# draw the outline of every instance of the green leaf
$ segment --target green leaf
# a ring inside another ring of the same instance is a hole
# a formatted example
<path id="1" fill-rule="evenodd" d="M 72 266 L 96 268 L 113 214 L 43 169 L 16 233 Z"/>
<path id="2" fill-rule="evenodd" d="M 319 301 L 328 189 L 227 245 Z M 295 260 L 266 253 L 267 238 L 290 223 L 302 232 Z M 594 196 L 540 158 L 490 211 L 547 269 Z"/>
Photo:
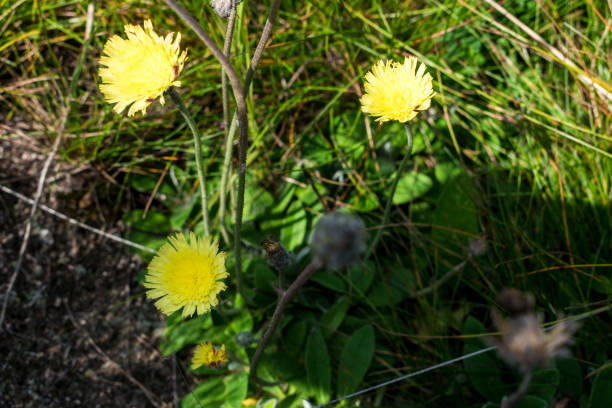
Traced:
<path id="1" fill-rule="evenodd" d="M 398 205 L 409 202 L 422 196 L 428 192 L 433 187 L 433 182 L 430 177 L 425 174 L 412 171 L 401 176 L 393 200 L 393 204 Z"/>
<path id="2" fill-rule="evenodd" d="M 335 272 L 327 271 L 320 271 L 315 274 L 311 279 L 311 280 L 316 282 L 327 288 L 337 292 L 344 293 L 346 292 L 346 287 L 345 283 Z"/>
<path id="3" fill-rule="evenodd" d="M 180 406 L 182 408 L 218 407 L 220 407 L 223 403 L 225 392 L 225 383 L 221 377 L 213 377 L 205 380 L 192 392 L 184 396 L 181 401 Z"/>
<path id="4" fill-rule="evenodd" d="M 369 291 L 369 299 L 377 306 L 391 306 L 407 298 L 414 289 L 414 276 L 412 272 L 398 265 L 392 265 L 387 268 L 386 276 L 378 275 L 380 278 L 375 280 Z"/>
<path id="5" fill-rule="evenodd" d="M 475 196 L 475 189 L 468 175 L 461 175 L 449 181 L 443 189 L 437 201 L 436 208 L 433 215 L 433 221 L 434 227 L 432 231 L 432 239 L 439 245 L 445 248 L 456 250 L 460 252 L 462 248 L 466 246 L 468 241 L 468 236 L 464 234 L 477 234 L 479 231 L 476 204 L 474 200 Z"/>
<path id="6" fill-rule="evenodd" d="M 360 293 L 365 293 L 370 286 L 373 280 L 374 276 L 375 267 L 373 261 L 365 261 L 367 262 L 358 263 L 351 267 L 349 271 L 349 280 L 354 287 L 359 290 Z"/>
<path id="7" fill-rule="evenodd" d="M 371 364 L 375 348 L 375 336 L 374 331 L 371 325 L 366 325 L 353 333 L 347 341 L 345 346 L 342 351 L 340 358 L 340 365 L 338 369 L 337 392 L 338 395 L 345 395 L 354 392 L 361 383 Z"/>
<path id="8" fill-rule="evenodd" d="M 357 189 L 350 194 L 348 201 L 352 210 L 362 212 L 368 212 L 380 207 L 380 203 L 377 196 L 369 193 L 366 189 Z"/>
<path id="9" fill-rule="evenodd" d="M 306 234 L 307 226 L 307 219 L 305 210 L 303 209 L 300 201 L 294 201 L 289 208 L 288 213 L 283 219 L 282 227 L 280 235 L 280 240 L 288 250 L 293 251 L 303 245 Z"/>
<path id="10" fill-rule="evenodd" d="M 303 344 L 306 336 L 307 330 L 307 324 L 305 320 L 298 320 L 294 319 L 294 321 L 288 325 L 287 329 L 286 329 L 284 338 L 286 341 L 286 349 L 289 354 L 295 357 L 303 351 Z"/>
<path id="11" fill-rule="evenodd" d="M 210 315 L 202 315 L 186 321 L 179 322 L 176 324 L 168 325 L 164 332 L 164 335 L 160 345 L 161 352 L 164 356 L 168 356 L 180 350 L 184 347 L 191 344 L 195 344 L 201 341 L 205 336 L 205 330 L 212 326 L 212 319 Z"/>
<path id="12" fill-rule="evenodd" d="M 560 379 L 558 370 L 555 368 L 548 368 L 535 371 L 529 388 L 527 392 L 528 395 L 535 396 L 547 401 L 551 400 L 558 388 Z"/>
<path id="13" fill-rule="evenodd" d="M 322 334 L 318 327 L 313 327 L 307 340 L 305 355 L 306 370 L 308 383 L 312 393 L 319 404 L 326 402 L 330 399 L 331 389 L 331 370 L 330 361 L 326 344 Z"/>
<path id="14" fill-rule="evenodd" d="M 333 304 L 322 316 L 320 322 L 323 329 L 323 336 L 327 339 L 331 336 L 340 325 L 344 319 L 344 318 L 349 307 L 349 304 L 346 297 L 342 297 Z"/>
<path id="15" fill-rule="evenodd" d="M 244 216 L 243 221 L 246 222 L 256 219 L 260 216 L 267 213 L 274 204 L 275 202 L 273 197 L 269 192 L 255 184 L 252 184 L 245 188 L 244 205 Z"/>
<path id="16" fill-rule="evenodd" d="M 490 401 L 498 401 L 505 395 L 508 388 L 502 380 L 502 373 L 499 360 L 493 357 L 493 352 L 488 352 L 464 360 L 464 366 L 471 384 L 478 392 Z M 485 332 L 484 327 L 481 322 L 470 315 L 465 322 L 462 331 L 463 335 L 470 335 L 481 334 Z M 465 342 L 466 344 L 463 351 L 464 355 L 477 351 L 483 348 L 480 339 L 476 338 L 467 338 Z"/>
<path id="17" fill-rule="evenodd" d="M 246 398 L 248 385 L 248 373 L 245 371 L 241 371 L 224 377 L 223 381 L 225 385 L 224 401 L 222 407 L 225 408 L 230 408 L 241 407 L 244 400 Z"/>
<path id="18" fill-rule="evenodd" d="M 528 395 L 523 397 L 516 403 L 515 408 L 548 408 L 548 404 L 546 400 L 534 396 Z"/>
<path id="19" fill-rule="evenodd" d="M 559 387 L 560 391 L 577 399 L 582 395 L 583 383 L 583 377 L 581 368 L 579 363 L 574 358 L 558 358 L 555 363 L 558 370 L 560 378 Z"/>
<path id="20" fill-rule="evenodd" d="M 609 408 L 612 400 L 612 360 L 609 360 L 600 368 L 594 380 L 592 389 L 587 408 Z"/>
<path id="21" fill-rule="evenodd" d="M 256 405 L 256 408 L 277 408 L 278 402 L 278 400 L 276 399 L 270 399 L 266 400 L 259 400 Z"/>

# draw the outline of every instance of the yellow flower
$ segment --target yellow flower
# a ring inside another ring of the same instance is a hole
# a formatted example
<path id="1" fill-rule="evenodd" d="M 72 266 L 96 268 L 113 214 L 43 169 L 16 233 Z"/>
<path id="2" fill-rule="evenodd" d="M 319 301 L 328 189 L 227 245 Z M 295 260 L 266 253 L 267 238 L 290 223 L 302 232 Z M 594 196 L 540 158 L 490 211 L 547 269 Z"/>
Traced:
<path id="1" fill-rule="evenodd" d="M 106 43 L 102 51 L 100 75 L 102 82 L 100 89 L 108 103 L 115 104 L 114 109 L 117 113 L 121 113 L 128 105 L 132 105 L 128 112 L 128 117 L 139 111 L 145 113 L 147 108 L 156 98 L 160 97 L 160 104 L 165 104 L 163 93 L 171 86 L 181 86 L 180 81 L 175 81 L 183 68 L 186 57 L 187 51 L 180 52 L 179 44 L 181 37 L 179 32 L 173 40 L 174 34 L 170 33 L 164 37 L 158 36 L 153 29 L 151 21 L 147 19 L 143 26 L 125 25 L 124 30 L 128 38 L 124 39 L 116 35 L 110 38 Z"/>
<path id="2" fill-rule="evenodd" d="M 225 266 L 226 253 L 218 252 L 218 242 L 211 242 L 210 238 L 197 238 L 193 232 L 189 236 L 189 244 L 184 235 L 180 233 L 170 237 L 168 242 L 163 245 L 149 265 L 144 284 L 148 288 L 147 297 L 154 299 L 160 298 L 155 303 L 156 307 L 168 316 L 183 307 L 182 314 L 183 318 L 191 316 L 195 313 L 200 315 L 208 312 L 218 303 L 217 295 L 227 287 L 221 280 L 228 276 Z"/>
<path id="3" fill-rule="evenodd" d="M 366 74 L 365 93 L 361 99 L 362 111 L 379 118 L 375 119 L 379 122 L 395 120 L 403 123 L 409 121 L 415 117 L 419 111 L 428 109 L 434 94 L 432 87 L 432 78 L 429 73 L 425 74 L 426 67 L 423 63 L 417 68 L 418 60 L 414 57 L 407 57 L 402 65 L 398 62 L 381 60 Z"/>
<path id="4" fill-rule="evenodd" d="M 208 365 L 212 367 L 216 367 L 223 363 L 227 362 L 226 352 L 225 345 L 222 345 L 220 349 L 215 349 L 210 342 L 204 342 L 196 346 L 192 360 L 191 368 L 196 369 L 203 365 Z"/>

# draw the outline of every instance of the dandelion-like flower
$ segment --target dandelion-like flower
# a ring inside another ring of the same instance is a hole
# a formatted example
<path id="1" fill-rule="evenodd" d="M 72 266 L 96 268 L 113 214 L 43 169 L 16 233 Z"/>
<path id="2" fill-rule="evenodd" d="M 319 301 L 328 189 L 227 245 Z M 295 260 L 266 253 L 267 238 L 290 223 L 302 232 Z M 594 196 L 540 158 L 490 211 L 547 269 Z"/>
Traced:
<path id="1" fill-rule="evenodd" d="M 429 109 L 434 92 L 432 88 L 432 78 L 430 74 L 425 72 L 426 66 L 421 63 L 417 70 L 418 61 L 416 57 L 407 57 L 402 65 L 397 62 L 380 60 L 365 77 L 366 81 L 364 85 L 365 93 L 361 99 L 362 111 L 376 117 L 378 122 L 385 122 L 391 120 L 396 120 L 403 123 L 411 120 L 417 115 L 418 111 Z"/>
<path id="2" fill-rule="evenodd" d="M 210 342 L 204 342 L 196 346 L 192 360 L 191 368 L 196 369 L 204 365 L 208 365 L 214 368 L 218 367 L 221 364 L 227 362 L 226 352 L 224 344 L 219 349 L 215 349 Z"/>
<path id="3" fill-rule="evenodd" d="M 182 308 L 182 314 L 183 318 L 191 316 L 195 313 L 200 315 L 209 312 L 218 302 L 217 295 L 227 287 L 222 281 L 228 274 L 225 267 L 226 254 L 218 251 L 218 242 L 212 242 L 210 238 L 197 238 L 193 232 L 189 236 L 189 243 L 183 234 L 179 233 L 174 236 L 169 237 L 169 241 L 163 245 L 149 265 L 144 284 L 148 288 L 147 297 L 154 299 L 160 298 L 155 302 L 156 307 L 165 314 L 169 315 Z"/>
<path id="4" fill-rule="evenodd" d="M 164 104 L 164 92 L 171 86 L 180 86 L 181 82 L 176 80 L 183 68 L 186 58 L 187 50 L 181 52 L 179 45 L 181 37 L 179 32 L 174 39 L 174 34 L 170 33 L 163 37 L 159 36 L 153 29 L 151 21 L 146 20 L 143 27 L 128 24 L 123 27 L 128 39 L 115 35 L 106 42 L 102 52 L 100 75 L 102 82 L 100 89 L 108 103 L 115 104 L 114 109 L 117 113 L 121 113 L 127 106 L 131 105 L 127 116 L 132 116 L 139 111 L 146 112 L 146 108 L 159 97 L 162 105 Z"/>

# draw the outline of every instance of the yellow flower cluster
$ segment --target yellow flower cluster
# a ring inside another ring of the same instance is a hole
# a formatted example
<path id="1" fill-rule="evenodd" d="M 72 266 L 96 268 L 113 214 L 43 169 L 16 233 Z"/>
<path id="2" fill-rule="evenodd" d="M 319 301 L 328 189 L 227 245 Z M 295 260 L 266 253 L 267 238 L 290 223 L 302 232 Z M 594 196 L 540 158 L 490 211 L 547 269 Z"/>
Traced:
<path id="1" fill-rule="evenodd" d="M 149 265 L 144 284 L 148 288 L 147 297 L 155 299 L 160 298 L 155 302 L 156 307 L 165 314 L 169 315 L 182 308 L 182 317 L 189 317 L 195 313 L 200 315 L 208 312 L 218 303 L 217 295 L 227 287 L 222 280 L 228 276 L 225 266 L 226 253 L 218 251 L 218 242 L 212 242 L 210 238 L 199 238 L 192 232 L 189 236 L 189 243 L 184 235 L 179 233 L 169 238 L 169 242 L 163 245 Z"/>
<path id="2" fill-rule="evenodd" d="M 100 89 L 108 103 L 115 104 L 114 109 L 117 113 L 121 113 L 127 106 L 131 105 L 127 116 L 132 116 L 139 111 L 145 113 L 148 106 L 159 97 L 161 105 L 165 104 L 163 93 L 171 86 L 180 86 L 181 82 L 176 80 L 183 68 L 186 58 L 187 51 L 181 52 L 179 46 L 181 35 L 170 33 L 164 37 L 159 36 L 153 29 L 151 21 L 146 20 L 144 26 L 124 25 L 127 40 L 115 35 L 107 41 L 102 51 L 100 75 L 102 82 Z"/>
<path id="3" fill-rule="evenodd" d="M 195 369 L 204 365 L 208 365 L 212 367 L 217 367 L 221 364 L 227 362 L 227 358 L 226 354 L 225 345 L 222 345 L 220 349 L 215 349 L 210 342 L 204 342 L 195 347 L 194 355 L 193 355 L 191 368 Z"/>
<path id="4" fill-rule="evenodd" d="M 407 57 L 402 65 L 397 62 L 380 60 L 366 75 L 365 92 L 361 99 L 362 111 L 376 117 L 378 122 L 383 122 L 391 120 L 396 120 L 403 123 L 411 120 L 417 115 L 418 111 L 429 109 L 434 92 L 432 88 L 432 78 L 430 74 L 425 72 L 426 67 L 422 63 L 417 70 L 418 60 L 414 57 Z"/>

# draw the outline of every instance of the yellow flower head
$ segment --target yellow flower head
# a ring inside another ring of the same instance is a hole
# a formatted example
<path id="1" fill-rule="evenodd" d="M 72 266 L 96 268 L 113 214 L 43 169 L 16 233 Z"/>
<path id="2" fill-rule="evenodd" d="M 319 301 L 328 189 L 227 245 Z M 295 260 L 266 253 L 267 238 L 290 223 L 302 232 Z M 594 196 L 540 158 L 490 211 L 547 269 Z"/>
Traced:
<path id="1" fill-rule="evenodd" d="M 147 289 L 147 298 L 158 299 L 155 304 L 157 308 L 168 316 L 183 307 L 182 314 L 183 318 L 191 316 L 195 313 L 201 315 L 208 312 L 218 303 L 217 295 L 227 287 L 221 280 L 228 276 L 225 266 L 226 253 L 218 252 L 218 242 L 211 242 L 210 238 L 197 238 L 193 232 L 189 234 L 189 243 L 183 234 L 179 233 L 168 238 L 169 242 L 163 244 L 149 265 L 144 284 Z"/>
<path id="2" fill-rule="evenodd" d="M 426 67 L 423 63 L 417 68 L 418 60 L 414 57 L 407 57 L 402 65 L 397 62 L 380 60 L 365 77 L 366 81 L 364 85 L 365 92 L 360 101 L 364 112 L 376 117 L 378 122 L 385 122 L 391 120 L 396 120 L 403 123 L 411 120 L 417 115 L 418 111 L 428 109 L 434 94 L 432 87 L 432 78 L 429 73 L 425 74 Z"/>
<path id="3" fill-rule="evenodd" d="M 111 37 L 106 43 L 102 51 L 100 75 L 102 82 L 100 89 L 108 103 L 115 104 L 114 109 L 117 113 L 121 113 L 128 105 L 132 105 L 128 112 L 128 117 L 139 111 L 145 113 L 147 108 L 156 98 L 160 97 L 160 104 L 165 104 L 163 93 L 171 86 L 181 86 L 180 81 L 175 81 L 183 68 L 186 57 L 187 51 L 180 52 L 179 44 L 181 37 L 179 32 L 174 40 L 174 34 L 170 33 L 164 37 L 160 37 L 153 29 L 151 21 L 147 20 L 143 26 L 125 25 L 124 30 L 128 38 L 124 39 L 116 35 Z"/>
<path id="4" fill-rule="evenodd" d="M 221 364 L 227 362 L 226 352 L 224 344 L 219 349 L 215 349 L 210 342 L 204 342 L 196 346 L 192 360 L 191 368 L 196 369 L 203 365 L 208 365 L 214 368 L 218 367 Z"/>

